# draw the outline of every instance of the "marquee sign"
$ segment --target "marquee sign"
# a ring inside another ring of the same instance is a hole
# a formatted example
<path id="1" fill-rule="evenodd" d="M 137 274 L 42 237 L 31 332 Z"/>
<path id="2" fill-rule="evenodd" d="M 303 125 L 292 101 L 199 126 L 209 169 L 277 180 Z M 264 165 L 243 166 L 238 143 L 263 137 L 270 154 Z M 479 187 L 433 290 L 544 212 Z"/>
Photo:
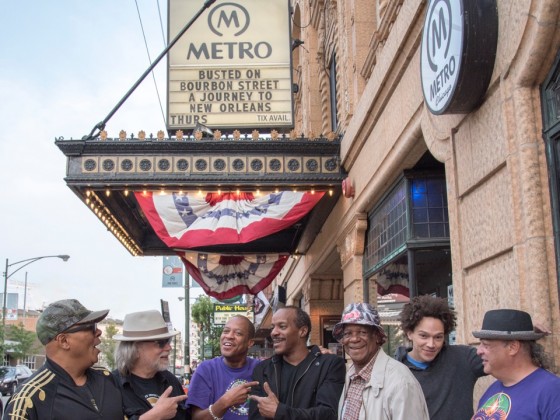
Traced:
<path id="1" fill-rule="evenodd" d="M 428 6 L 423 31 L 421 50 L 421 79 L 424 98 L 428 109 L 434 114 L 466 113 L 478 106 L 482 100 L 490 82 L 496 55 L 498 28 L 497 4 L 495 0 L 431 0 Z"/>
<path id="2" fill-rule="evenodd" d="M 204 13 L 170 50 L 168 61 L 168 92 L 167 125 L 170 132 L 193 129 L 200 123 L 212 129 L 243 128 L 267 128 L 293 127 L 292 81 L 289 6 L 288 0 L 267 0 L 264 7 L 262 0 L 218 1 Z M 199 9 L 200 1 L 169 0 L 169 38 L 173 38 Z"/>

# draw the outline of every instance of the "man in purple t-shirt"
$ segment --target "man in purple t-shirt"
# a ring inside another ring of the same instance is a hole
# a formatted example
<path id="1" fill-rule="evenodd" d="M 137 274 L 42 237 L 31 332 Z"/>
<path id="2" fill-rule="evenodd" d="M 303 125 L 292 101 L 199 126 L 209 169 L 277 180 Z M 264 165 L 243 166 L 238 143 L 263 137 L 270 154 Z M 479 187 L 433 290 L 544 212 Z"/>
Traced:
<path id="1" fill-rule="evenodd" d="M 475 420 L 502 419 L 524 419 L 539 420 L 560 419 L 560 378 L 546 370 L 547 362 L 543 349 L 536 341 L 546 334 L 539 329 L 534 327 L 530 315 L 523 311 L 507 309 L 487 311 L 484 317 L 482 330 L 473 332 L 474 337 L 481 338 L 477 353 L 482 359 L 485 373 L 490 374 L 497 379 L 481 397 L 477 411 L 471 419 Z"/>
<path id="2" fill-rule="evenodd" d="M 189 387 L 187 406 L 191 411 L 193 420 L 211 419 L 238 420 L 248 418 L 249 403 L 247 399 L 252 387 L 259 384 L 251 381 L 253 369 L 260 361 L 247 357 L 249 347 L 254 343 L 255 328 L 251 321 L 243 316 L 234 316 L 227 321 L 220 338 L 221 356 L 201 363 L 196 370 Z"/>

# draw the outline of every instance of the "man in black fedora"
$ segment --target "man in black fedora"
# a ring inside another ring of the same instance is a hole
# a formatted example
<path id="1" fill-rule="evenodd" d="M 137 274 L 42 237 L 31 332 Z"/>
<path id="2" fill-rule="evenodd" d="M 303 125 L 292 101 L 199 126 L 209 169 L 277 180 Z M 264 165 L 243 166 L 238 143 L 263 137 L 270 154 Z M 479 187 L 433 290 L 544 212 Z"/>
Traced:
<path id="1" fill-rule="evenodd" d="M 472 332 L 474 336 L 480 340 L 477 353 L 482 359 L 485 373 L 492 375 L 497 379 L 482 396 L 473 419 L 479 420 L 488 419 L 560 419 L 560 379 L 548 370 L 547 362 L 543 347 L 535 342 L 547 334 L 534 326 L 530 315 L 522 311 L 510 309 L 490 310 L 485 314 L 481 330 Z"/>

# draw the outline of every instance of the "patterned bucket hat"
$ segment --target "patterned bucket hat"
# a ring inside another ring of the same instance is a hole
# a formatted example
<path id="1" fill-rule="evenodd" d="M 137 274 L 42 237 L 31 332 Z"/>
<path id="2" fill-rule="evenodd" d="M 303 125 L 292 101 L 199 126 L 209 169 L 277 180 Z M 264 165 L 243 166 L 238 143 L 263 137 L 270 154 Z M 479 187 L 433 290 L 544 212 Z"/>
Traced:
<path id="1" fill-rule="evenodd" d="M 376 328 L 383 337 L 386 337 L 385 331 L 381 325 L 380 317 L 378 312 L 370 303 L 352 303 L 347 305 L 343 312 L 341 320 L 333 329 L 333 337 L 339 342 L 343 336 L 344 325 L 349 324 L 354 324 L 370 326 Z"/>

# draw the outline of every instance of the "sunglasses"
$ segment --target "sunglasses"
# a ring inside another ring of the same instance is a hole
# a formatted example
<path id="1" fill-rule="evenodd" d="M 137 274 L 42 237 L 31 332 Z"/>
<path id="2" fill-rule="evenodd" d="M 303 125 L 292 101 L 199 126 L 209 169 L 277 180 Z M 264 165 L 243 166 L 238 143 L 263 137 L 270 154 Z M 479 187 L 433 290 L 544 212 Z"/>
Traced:
<path id="1" fill-rule="evenodd" d="M 157 344 L 158 345 L 160 349 L 162 349 L 171 342 L 171 338 L 167 338 L 165 339 L 156 340 L 150 341 L 147 342 L 152 342 Z"/>
<path id="2" fill-rule="evenodd" d="M 88 323 L 80 325 L 72 326 L 65 330 L 60 333 L 74 333 L 82 331 L 89 331 L 93 333 L 95 335 L 97 331 L 97 323 Z"/>

